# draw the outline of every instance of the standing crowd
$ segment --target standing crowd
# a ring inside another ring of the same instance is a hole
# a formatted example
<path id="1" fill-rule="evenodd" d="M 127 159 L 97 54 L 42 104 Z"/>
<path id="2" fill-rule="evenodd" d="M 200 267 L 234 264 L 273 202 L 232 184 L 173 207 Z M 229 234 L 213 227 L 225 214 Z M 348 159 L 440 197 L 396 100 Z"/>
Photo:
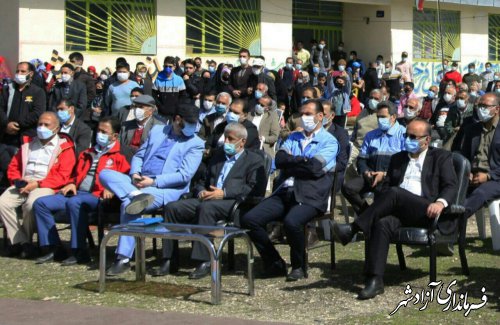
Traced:
<path id="1" fill-rule="evenodd" d="M 312 41 L 308 51 L 300 41 L 278 71 L 267 69 L 264 56 L 252 56 L 246 48 L 239 51 L 239 65 L 166 56 L 162 68 L 138 62 L 133 70 L 125 58 L 117 58 L 115 69 L 105 68 L 99 74 L 93 65 L 84 70 L 84 56 L 77 52 L 70 54 L 69 61 L 60 65 L 35 60 L 17 63 L 14 78 L 3 78 L 0 101 L 0 217 L 10 242 L 7 252 L 9 257 L 34 258 L 38 264 L 59 261 L 62 265 L 87 264 L 91 259 L 86 241 L 90 216 L 105 201 L 119 201 L 120 223 L 127 223 L 160 208 L 164 209 L 166 222 L 212 225 L 227 220 L 247 230 L 263 262 L 262 277 L 286 277 L 287 282 L 305 278 L 304 250 L 310 239 L 304 232 L 311 220 L 325 213 L 331 193 L 342 192 L 358 216 L 352 224 L 332 227 L 336 239 L 347 245 L 357 232 L 363 232 L 367 240 L 366 286 L 359 295 L 360 300 L 372 298 L 384 292 L 383 277 L 391 235 L 402 226 L 428 226 L 433 219 L 445 214 L 457 195 L 457 177 L 453 169 L 451 150 L 459 152 L 471 163 L 470 183 L 465 205 L 467 218 L 492 199 L 500 197 L 500 132 L 496 133 L 499 116 L 500 72 L 494 72 L 489 62 L 481 73 L 471 63 L 463 77 L 458 70 L 458 62 L 443 61 L 443 68 L 423 98 L 414 92 L 413 71 L 405 51 L 398 62 L 385 61 L 380 54 L 366 63 L 353 51 L 346 53 L 342 42 L 332 52 L 322 40 Z M 114 263 L 107 271 L 108 275 L 118 275 L 129 270 L 135 246 L 134 237 L 121 236 L 119 240 Z M 177 246 L 164 240 L 160 267 L 149 270 L 154 277 L 178 271 Z M 200 262 L 189 277 L 196 280 L 210 274 L 209 251 L 194 243 L 191 258 Z M 55 215 L 63 213 L 69 218 L 71 226 L 71 253 L 65 250 L 57 232 Z M 290 247 L 291 271 L 272 243 L 282 235 Z M 456 220 L 440 217 L 440 230 L 448 233 L 456 227 Z M 236 220 L 227 219 L 236 201 L 247 203 Z M 374 203 L 369 206 L 364 194 L 375 193 Z M 279 220 L 283 228 L 267 228 Z M 39 245 L 32 242 L 36 231 Z"/>

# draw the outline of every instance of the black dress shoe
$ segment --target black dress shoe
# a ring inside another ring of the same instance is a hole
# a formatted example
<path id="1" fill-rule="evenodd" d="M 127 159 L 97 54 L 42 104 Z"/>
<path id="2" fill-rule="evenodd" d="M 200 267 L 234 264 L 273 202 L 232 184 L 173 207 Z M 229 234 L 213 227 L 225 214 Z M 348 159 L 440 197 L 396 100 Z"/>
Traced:
<path id="1" fill-rule="evenodd" d="M 163 259 L 159 268 L 151 269 L 149 273 L 150 273 L 151 276 L 155 277 L 164 276 L 168 274 L 174 274 L 178 272 L 178 266 L 176 262 L 175 263 L 173 259 Z"/>
<path id="2" fill-rule="evenodd" d="M 344 246 L 351 242 L 354 236 L 354 232 L 351 224 L 339 224 L 335 222 L 333 224 L 333 233 L 335 240 L 336 240 L 344 245 Z"/>
<path id="3" fill-rule="evenodd" d="M 128 214 L 135 215 L 140 214 L 149 206 L 154 202 L 154 196 L 150 194 L 143 193 L 135 196 L 133 198 L 130 203 L 129 203 L 125 209 L 125 212 Z"/>
<path id="4" fill-rule="evenodd" d="M 7 246 L 5 256 L 8 257 L 15 257 L 19 256 L 22 252 L 22 248 L 21 244 L 13 244 L 15 245 L 11 245 Z"/>
<path id="5" fill-rule="evenodd" d="M 204 277 L 209 275 L 211 272 L 211 266 L 210 262 L 203 262 L 192 272 L 189 275 L 189 279 L 200 279 Z"/>
<path id="6" fill-rule="evenodd" d="M 77 264 L 87 264 L 91 262 L 90 254 L 86 251 L 78 251 L 73 255 L 63 260 L 61 263 L 62 266 L 69 266 Z"/>
<path id="7" fill-rule="evenodd" d="M 268 267 L 266 267 L 264 271 L 261 275 L 260 277 L 264 279 L 270 278 L 281 277 L 285 277 L 287 274 L 287 269 L 286 262 L 282 260 L 280 260 L 273 263 Z"/>
<path id="8" fill-rule="evenodd" d="M 293 269 L 288 275 L 286 278 L 286 281 L 289 282 L 297 281 L 304 278 L 305 276 L 304 272 L 302 268 L 296 268 L 298 269 Z"/>
<path id="9" fill-rule="evenodd" d="M 130 262 L 128 261 L 126 262 L 125 263 L 123 259 L 121 260 L 117 260 L 113 263 L 111 267 L 107 269 L 106 274 L 106 275 L 111 276 L 113 276 L 118 275 L 130 270 Z"/>
<path id="10" fill-rule="evenodd" d="M 376 296 L 384 293 L 384 286 L 383 281 L 381 277 L 373 276 L 367 280 L 365 288 L 359 293 L 358 298 L 358 299 L 363 300 L 374 298 Z"/>
<path id="11" fill-rule="evenodd" d="M 54 252 L 49 252 L 49 253 L 43 256 L 36 259 L 35 264 L 43 264 L 51 262 L 55 261 L 54 260 Z"/>

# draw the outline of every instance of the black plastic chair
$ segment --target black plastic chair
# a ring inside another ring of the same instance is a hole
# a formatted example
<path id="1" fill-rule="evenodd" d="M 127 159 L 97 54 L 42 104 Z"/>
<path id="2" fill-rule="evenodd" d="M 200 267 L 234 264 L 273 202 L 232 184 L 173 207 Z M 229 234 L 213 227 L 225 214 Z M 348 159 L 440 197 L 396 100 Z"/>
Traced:
<path id="1" fill-rule="evenodd" d="M 396 245 L 398 258 L 401 270 L 406 270 L 406 264 L 402 246 L 407 245 L 428 246 L 430 249 L 430 272 L 430 282 L 436 281 L 436 267 L 437 253 L 436 244 L 454 244 L 458 242 L 462 273 L 469 276 L 469 270 L 465 252 L 466 238 L 466 229 L 467 219 L 465 216 L 465 209 L 463 205 L 465 200 L 469 183 L 470 165 L 469 161 L 460 154 L 452 152 L 453 164 L 458 180 L 458 190 L 456 198 L 448 208 L 444 210 L 444 214 L 448 214 L 455 215 L 458 220 L 458 225 L 454 232 L 448 235 L 443 235 L 437 227 L 439 218 L 435 218 L 430 228 L 401 227 L 394 236 L 391 242 Z"/>

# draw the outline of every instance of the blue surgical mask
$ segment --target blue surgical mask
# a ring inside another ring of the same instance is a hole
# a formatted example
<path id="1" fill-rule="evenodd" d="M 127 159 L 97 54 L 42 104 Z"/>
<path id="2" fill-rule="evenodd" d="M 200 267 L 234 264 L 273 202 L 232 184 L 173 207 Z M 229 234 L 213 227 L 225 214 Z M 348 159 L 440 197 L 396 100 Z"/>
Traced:
<path id="1" fill-rule="evenodd" d="M 303 104 L 309 100 L 309 98 L 304 97 L 301 99 L 301 103 Z"/>
<path id="2" fill-rule="evenodd" d="M 380 130 L 385 131 L 389 130 L 391 127 L 390 118 L 386 117 L 384 118 L 378 118 L 378 126 Z"/>
<path id="3" fill-rule="evenodd" d="M 491 67 L 487 67 L 486 70 L 487 72 L 491 72 L 492 70 L 492 68 Z"/>
<path id="4" fill-rule="evenodd" d="M 165 67 L 164 72 L 168 75 L 170 75 L 173 71 L 172 67 Z"/>
<path id="5" fill-rule="evenodd" d="M 302 65 L 300 64 L 296 64 L 296 66 L 295 66 L 297 70 L 301 70 L 302 69 Z"/>
<path id="6" fill-rule="evenodd" d="M 258 115 L 262 115 L 264 112 L 264 107 L 262 105 L 258 104 L 255 107 L 255 111 Z"/>
<path id="7" fill-rule="evenodd" d="M 225 154 L 229 156 L 233 156 L 237 153 L 236 150 L 236 144 L 230 143 L 224 143 L 224 150 Z"/>
<path id="8" fill-rule="evenodd" d="M 209 66 L 208 70 L 210 73 L 214 73 L 216 69 L 214 68 L 216 67 L 210 66 Z"/>
<path id="9" fill-rule="evenodd" d="M 326 46 L 323 44 L 318 44 L 318 48 L 321 50 Z"/>
<path id="10" fill-rule="evenodd" d="M 258 99 L 262 98 L 263 94 L 261 91 L 257 90 L 255 92 L 255 98 Z"/>
<path id="11" fill-rule="evenodd" d="M 59 110 L 57 113 L 59 119 L 61 123 L 65 123 L 71 118 L 71 114 L 66 110 Z"/>
<path id="12" fill-rule="evenodd" d="M 405 150 L 411 153 L 417 153 L 420 149 L 420 141 L 417 139 L 410 139 L 409 137 L 405 139 Z"/>
<path id="13" fill-rule="evenodd" d="M 475 69 L 474 68 L 470 68 L 468 69 L 469 73 L 474 73 L 475 71 Z"/>
<path id="14" fill-rule="evenodd" d="M 317 72 L 318 74 L 320 70 L 319 67 L 313 67 L 313 73 L 317 74 Z"/>
<path id="15" fill-rule="evenodd" d="M 322 121 L 322 125 L 325 126 L 329 123 L 329 119 L 325 116 Z"/>
<path id="16" fill-rule="evenodd" d="M 286 65 L 287 70 L 288 69 L 292 69 L 293 65 L 294 64 L 288 63 Z"/>
<path id="17" fill-rule="evenodd" d="M 226 120 L 228 124 L 231 123 L 238 123 L 240 118 L 239 115 L 236 114 L 232 112 L 228 112 L 228 114 L 226 116 Z"/>
<path id="18" fill-rule="evenodd" d="M 377 106 L 379 103 L 380 102 L 376 100 L 372 98 L 373 99 L 369 99 L 368 104 L 369 109 L 373 111 L 376 110 Z"/>
<path id="19" fill-rule="evenodd" d="M 436 94 L 432 91 L 428 90 L 430 91 L 427 91 L 427 95 L 430 99 L 434 99 Z"/>
<path id="20" fill-rule="evenodd" d="M 226 105 L 222 104 L 217 104 L 215 107 L 216 112 L 220 114 L 221 114 L 225 113 L 227 108 L 226 109 Z"/>
<path id="21" fill-rule="evenodd" d="M 54 134 L 54 132 L 44 126 L 39 126 L 37 129 L 37 135 L 39 139 L 46 140 L 53 136 Z"/>
<path id="22" fill-rule="evenodd" d="M 96 136 L 96 141 L 98 145 L 102 148 L 104 148 L 108 146 L 109 142 L 109 136 L 106 134 L 99 132 L 98 132 Z"/>
<path id="23" fill-rule="evenodd" d="M 183 134 L 187 137 L 190 137 L 194 135 L 196 131 L 197 125 L 197 123 L 190 123 L 184 122 L 184 128 L 181 130 Z"/>

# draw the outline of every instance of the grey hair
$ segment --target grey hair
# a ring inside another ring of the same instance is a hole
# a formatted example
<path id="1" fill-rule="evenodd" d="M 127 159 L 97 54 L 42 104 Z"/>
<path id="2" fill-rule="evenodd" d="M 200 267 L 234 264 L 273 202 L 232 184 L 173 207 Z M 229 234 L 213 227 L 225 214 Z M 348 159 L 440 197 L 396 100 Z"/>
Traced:
<path id="1" fill-rule="evenodd" d="M 417 110 L 421 110 L 422 106 L 422 100 L 419 98 L 410 98 L 408 101 L 408 102 L 413 101 L 415 101 L 417 104 Z"/>
<path id="2" fill-rule="evenodd" d="M 218 94 L 216 98 L 216 102 L 220 97 L 227 97 L 229 98 L 229 102 L 228 105 L 231 105 L 232 101 L 232 97 L 229 93 L 225 92 L 222 92 Z"/>
<path id="3" fill-rule="evenodd" d="M 238 138 L 247 140 L 248 134 L 248 133 L 246 129 L 242 124 L 238 123 L 230 123 L 225 127 L 224 132 L 224 136 L 227 137 L 227 136 L 230 132 L 234 132 Z"/>
<path id="4" fill-rule="evenodd" d="M 378 94 L 382 96 L 382 93 L 380 89 L 374 89 L 370 92 L 370 96 L 374 94 Z"/>

